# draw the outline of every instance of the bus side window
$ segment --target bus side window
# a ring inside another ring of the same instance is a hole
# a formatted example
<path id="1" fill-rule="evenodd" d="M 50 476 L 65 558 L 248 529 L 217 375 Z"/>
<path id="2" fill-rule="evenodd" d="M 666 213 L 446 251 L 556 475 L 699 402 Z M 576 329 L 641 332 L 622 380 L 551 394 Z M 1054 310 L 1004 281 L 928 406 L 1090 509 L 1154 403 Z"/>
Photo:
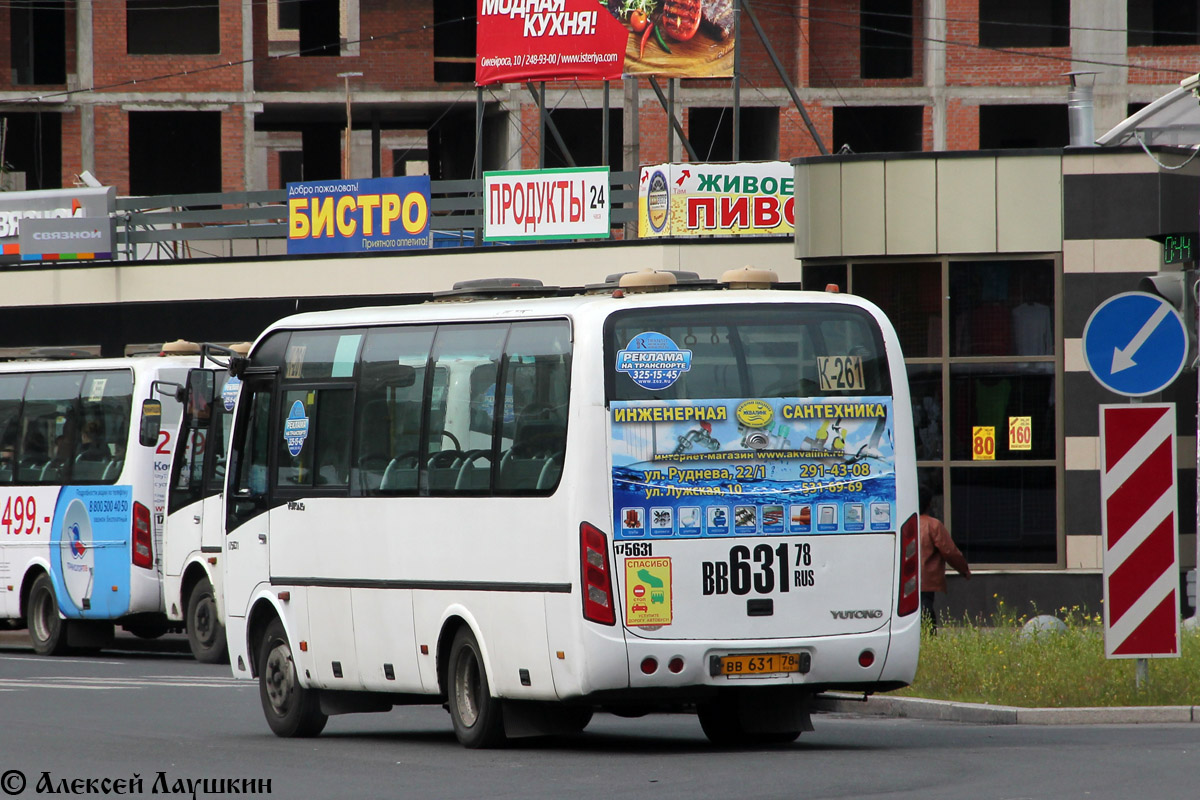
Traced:
<path id="1" fill-rule="evenodd" d="M 430 420 L 441 420 L 441 425 L 431 424 L 425 427 L 424 488 L 431 494 L 460 493 L 477 493 L 490 489 L 496 426 L 489 413 L 483 411 L 490 401 L 494 413 L 501 351 L 509 328 L 508 324 L 466 324 L 440 326 L 434 342 L 434 362 L 436 370 L 446 370 L 449 378 L 445 391 L 431 396 Z M 480 416 L 491 425 L 479 424 Z"/>
<path id="2" fill-rule="evenodd" d="M 570 329 L 565 321 L 514 324 L 506 346 L 504 373 L 506 407 L 505 434 L 512 442 L 501 459 L 496 481 L 496 493 L 503 494 L 542 493 L 552 491 L 557 485 L 565 454 L 570 364 Z M 506 412 L 510 397 L 513 412 Z"/>
<path id="3" fill-rule="evenodd" d="M 17 448 L 20 426 L 20 418 L 22 399 L 27 378 L 23 375 L 0 375 L 0 485 L 11 483 L 15 478 L 17 457 Z"/>
<path id="4" fill-rule="evenodd" d="M 354 433 L 353 462 L 351 466 L 351 494 L 358 496 L 414 493 L 418 484 L 418 456 L 426 367 L 435 330 L 434 326 L 407 326 L 375 329 L 368 332 L 362 349 Z"/>
<path id="5" fill-rule="evenodd" d="M 231 461 L 234 471 L 233 481 L 231 485 L 232 496 L 228 505 L 229 512 L 228 529 L 231 530 L 265 510 L 268 485 L 269 454 L 271 437 L 269 428 L 271 395 L 270 384 L 255 385 L 249 398 L 246 424 L 242 428 L 244 439 L 236 443 L 236 449 L 231 452 Z"/>

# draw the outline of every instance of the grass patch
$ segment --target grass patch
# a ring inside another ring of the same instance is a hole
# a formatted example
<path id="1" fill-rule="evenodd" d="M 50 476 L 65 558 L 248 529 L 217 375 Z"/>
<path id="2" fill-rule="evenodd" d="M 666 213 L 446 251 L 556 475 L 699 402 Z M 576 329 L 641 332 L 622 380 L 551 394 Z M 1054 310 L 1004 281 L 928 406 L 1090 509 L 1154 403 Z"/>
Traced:
<path id="1" fill-rule="evenodd" d="M 1022 637 L 1022 627 L 1028 618 L 1014 614 L 999 600 L 998 610 L 991 621 L 970 621 L 940 626 L 936 635 L 923 631 L 919 665 L 914 685 L 893 694 L 925 698 L 1024 707 L 1062 707 L 1164 705 L 1200 705 L 1200 630 L 1181 629 L 1181 658 L 1150 659 L 1148 680 L 1142 690 L 1135 687 L 1135 659 L 1105 659 L 1102 619 L 1082 613 L 1078 607 L 1059 610 L 1056 616 L 1067 624 L 1064 632 L 1042 632 Z"/>

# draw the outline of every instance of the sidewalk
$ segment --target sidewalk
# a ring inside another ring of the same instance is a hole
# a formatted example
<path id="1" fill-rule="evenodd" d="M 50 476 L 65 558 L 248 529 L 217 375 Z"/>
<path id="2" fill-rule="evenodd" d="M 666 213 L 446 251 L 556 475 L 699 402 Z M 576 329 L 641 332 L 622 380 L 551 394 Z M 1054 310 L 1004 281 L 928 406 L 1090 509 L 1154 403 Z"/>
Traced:
<path id="1" fill-rule="evenodd" d="M 813 711 L 1001 725 L 1017 724 L 1032 725 L 1060 725 L 1200 723 L 1200 706 L 1156 706 L 1057 708 L 1027 708 L 878 695 L 869 696 L 864 702 L 862 695 L 827 693 L 816 696 L 813 702 Z"/>

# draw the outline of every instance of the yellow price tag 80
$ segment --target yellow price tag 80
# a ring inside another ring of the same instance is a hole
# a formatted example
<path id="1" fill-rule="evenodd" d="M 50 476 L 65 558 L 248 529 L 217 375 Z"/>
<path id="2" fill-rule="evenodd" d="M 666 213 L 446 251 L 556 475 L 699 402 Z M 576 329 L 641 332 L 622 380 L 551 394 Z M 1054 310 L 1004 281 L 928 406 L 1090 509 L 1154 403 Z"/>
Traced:
<path id="1" fill-rule="evenodd" d="M 996 443 L 994 426 L 974 426 L 972 430 L 972 460 L 995 460 Z"/>

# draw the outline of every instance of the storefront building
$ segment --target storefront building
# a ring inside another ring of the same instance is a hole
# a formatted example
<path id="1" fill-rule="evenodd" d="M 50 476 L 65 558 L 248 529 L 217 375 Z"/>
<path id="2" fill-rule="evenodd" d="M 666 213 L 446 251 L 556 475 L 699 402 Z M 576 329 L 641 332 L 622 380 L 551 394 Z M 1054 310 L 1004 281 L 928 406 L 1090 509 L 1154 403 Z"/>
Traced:
<path id="1" fill-rule="evenodd" d="M 1099 612 L 1102 568 L 1098 405 L 1129 401 L 1102 388 L 1087 371 L 1081 338 L 1090 313 L 1108 296 L 1137 289 L 1140 277 L 1196 264 L 1164 264 L 1162 244 L 1151 237 L 1197 232 L 1200 163 L 1173 169 L 1191 153 L 1178 150 L 1071 148 L 1050 150 L 836 156 L 796 160 L 796 251 L 807 287 L 833 285 L 876 302 L 895 323 L 909 370 L 920 480 L 935 492 L 933 513 L 943 519 L 976 572 L 974 581 L 952 581 L 946 603 L 953 612 L 988 613 L 999 600 L 1029 610 L 1051 611 L 1076 605 Z M 1144 399 L 1177 402 L 1180 555 L 1183 570 L 1194 567 L 1196 518 L 1196 377 L 1187 370 L 1166 391 Z"/>

